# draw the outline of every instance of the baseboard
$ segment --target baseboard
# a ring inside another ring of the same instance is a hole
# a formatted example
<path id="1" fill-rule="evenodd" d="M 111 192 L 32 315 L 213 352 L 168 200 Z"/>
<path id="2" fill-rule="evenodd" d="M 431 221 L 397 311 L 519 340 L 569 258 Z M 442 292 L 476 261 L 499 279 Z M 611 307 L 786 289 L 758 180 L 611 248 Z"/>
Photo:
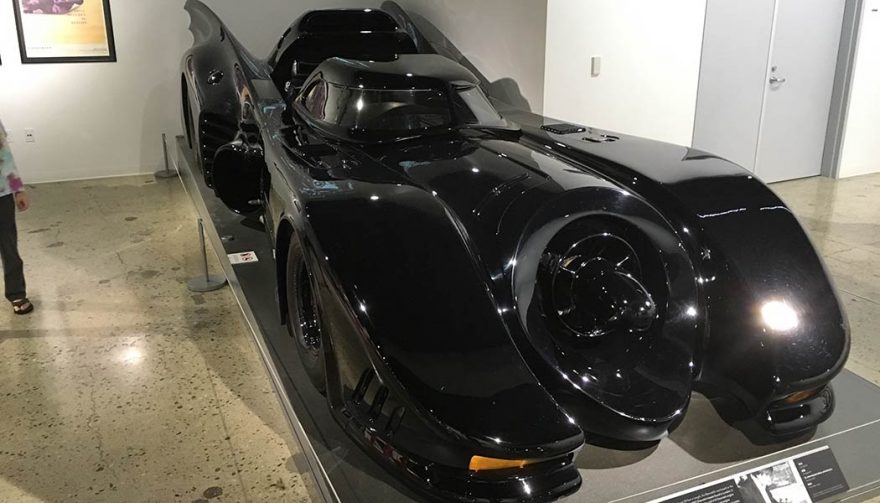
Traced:
<path id="1" fill-rule="evenodd" d="M 133 172 L 108 175 L 75 177 L 44 180 L 26 183 L 26 186 L 35 186 L 45 184 L 70 182 L 118 178 L 153 175 L 153 172 L 144 171 L 142 172 Z"/>

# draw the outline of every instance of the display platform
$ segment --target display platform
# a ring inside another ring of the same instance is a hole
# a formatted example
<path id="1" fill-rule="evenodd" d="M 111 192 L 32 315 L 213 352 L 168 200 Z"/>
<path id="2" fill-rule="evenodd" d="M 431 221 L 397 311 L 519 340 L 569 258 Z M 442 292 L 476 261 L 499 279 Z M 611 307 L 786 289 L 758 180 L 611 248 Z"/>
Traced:
<path id="1" fill-rule="evenodd" d="M 647 450 L 623 451 L 587 446 L 577 457 L 583 485 L 579 492 L 565 499 L 570 502 L 609 502 L 688 501 L 706 503 L 759 501 L 744 483 L 751 478 L 766 483 L 764 490 L 779 502 L 864 501 L 880 493 L 880 388 L 845 370 L 833 383 L 837 398 L 837 412 L 812 435 L 774 446 L 754 446 L 741 433 L 725 425 L 705 398 L 695 395 L 683 425 L 668 438 Z M 419 501 L 423 500 L 366 455 L 334 421 L 323 396 L 313 388 L 299 363 L 293 343 L 279 320 L 275 288 L 275 267 L 271 243 L 260 222 L 229 211 L 205 184 L 192 160 L 191 152 L 182 137 L 177 138 L 173 157 L 182 181 L 204 223 L 208 240 L 214 249 L 255 338 L 302 453 L 296 464 L 313 478 L 308 484 L 316 501 L 375 502 Z M 803 488 L 782 487 L 787 476 Z"/>

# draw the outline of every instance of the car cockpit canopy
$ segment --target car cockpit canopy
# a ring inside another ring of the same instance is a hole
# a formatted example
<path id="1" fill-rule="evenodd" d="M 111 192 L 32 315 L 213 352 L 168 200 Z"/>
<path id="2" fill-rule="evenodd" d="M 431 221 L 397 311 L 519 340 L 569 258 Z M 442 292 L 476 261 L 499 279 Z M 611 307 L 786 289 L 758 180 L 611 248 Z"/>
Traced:
<path id="1" fill-rule="evenodd" d="M 362 61 L 339 58 L 328 59 L 320 65 L 307 80 L 293 106 L 302 117 L 313 125 L 341 139 L 358 142 L 389 142 L 445 132 L 460 128 L 495 128 L 512 129 L 512 125 L 502 118 L 480 88 L 478 79 L 467 69 L 443 56 L 435 55 L 402 55 L 393 61 Z"/>
<path id="2" fill-rule="evenodd" d="M 272 78 L 282 95 L 290 98 L 297 95 L 305 81 L 319 64 L 328 58 L 337 57 L 365 60 L 390 61 L 399 55 L 417 53 L 416 44 L 408 33 L 400 29 L 396 21 L 385 12 L 373 9 L 334 9 L 308 12 L 292 24 L 284 34 L 268 61 L 272 71 Z"/>

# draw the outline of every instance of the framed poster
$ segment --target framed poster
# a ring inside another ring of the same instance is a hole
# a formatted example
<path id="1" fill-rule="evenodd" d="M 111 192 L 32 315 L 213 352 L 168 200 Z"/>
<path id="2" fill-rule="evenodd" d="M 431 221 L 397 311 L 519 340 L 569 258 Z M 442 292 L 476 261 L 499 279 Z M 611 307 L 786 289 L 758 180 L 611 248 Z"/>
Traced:
<path id="1" fill-rule="evenodd" d="M 116 55 L 109 0 L 13 0 L 22 63 L 112 62 L 116 62 Z"/>

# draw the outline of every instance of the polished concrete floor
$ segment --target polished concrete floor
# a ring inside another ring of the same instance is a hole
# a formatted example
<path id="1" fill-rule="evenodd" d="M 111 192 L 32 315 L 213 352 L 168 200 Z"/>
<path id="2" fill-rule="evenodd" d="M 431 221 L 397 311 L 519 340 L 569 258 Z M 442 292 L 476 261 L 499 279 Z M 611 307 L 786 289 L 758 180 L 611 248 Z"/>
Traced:
<path id="1" fill-rule="evenodd" d="M 197 271 L 194 215 L 178 181 L 155 181 L 148 176 L 107 180 L 40 185 L 32 190 L 34 209 L 20 216 L 20 238 L 32 297 L 38 309 L 31 317 L 14 317 L 8 309 L 0 310 L 0 451 L 0 502 L 307 501 L 307 496 L 291 457 L 295 455 L 283 415 L 230 290 L 191 295 L 184 282 Z M 874 328 L 880 324 L 880 179 L 880 175 L 837 181 L 815 178 L 772 186 L 793 207 L 824 256 L 850 316 L 854 340 L 849 368 L 880 385 L 880 337 Z"/>
<path id="2" fill-rule="evenodd" d="M 8 308 L 0 308 L 0 502 L 133 502 L 308 501 L 308 497 L 294 463 L 288 426 L 230 289 L 206 294 L 190 294 L 184 282 L 198 271 L 195 215 L 178 180 L 154 181 L 151 176 L 104 180 L 38 185 L 31 190 L 33 208 L 19 217 L 20 250 L 25 261 L 30 295 L 38 309 L 29 317 L 15 317 Z"/>

